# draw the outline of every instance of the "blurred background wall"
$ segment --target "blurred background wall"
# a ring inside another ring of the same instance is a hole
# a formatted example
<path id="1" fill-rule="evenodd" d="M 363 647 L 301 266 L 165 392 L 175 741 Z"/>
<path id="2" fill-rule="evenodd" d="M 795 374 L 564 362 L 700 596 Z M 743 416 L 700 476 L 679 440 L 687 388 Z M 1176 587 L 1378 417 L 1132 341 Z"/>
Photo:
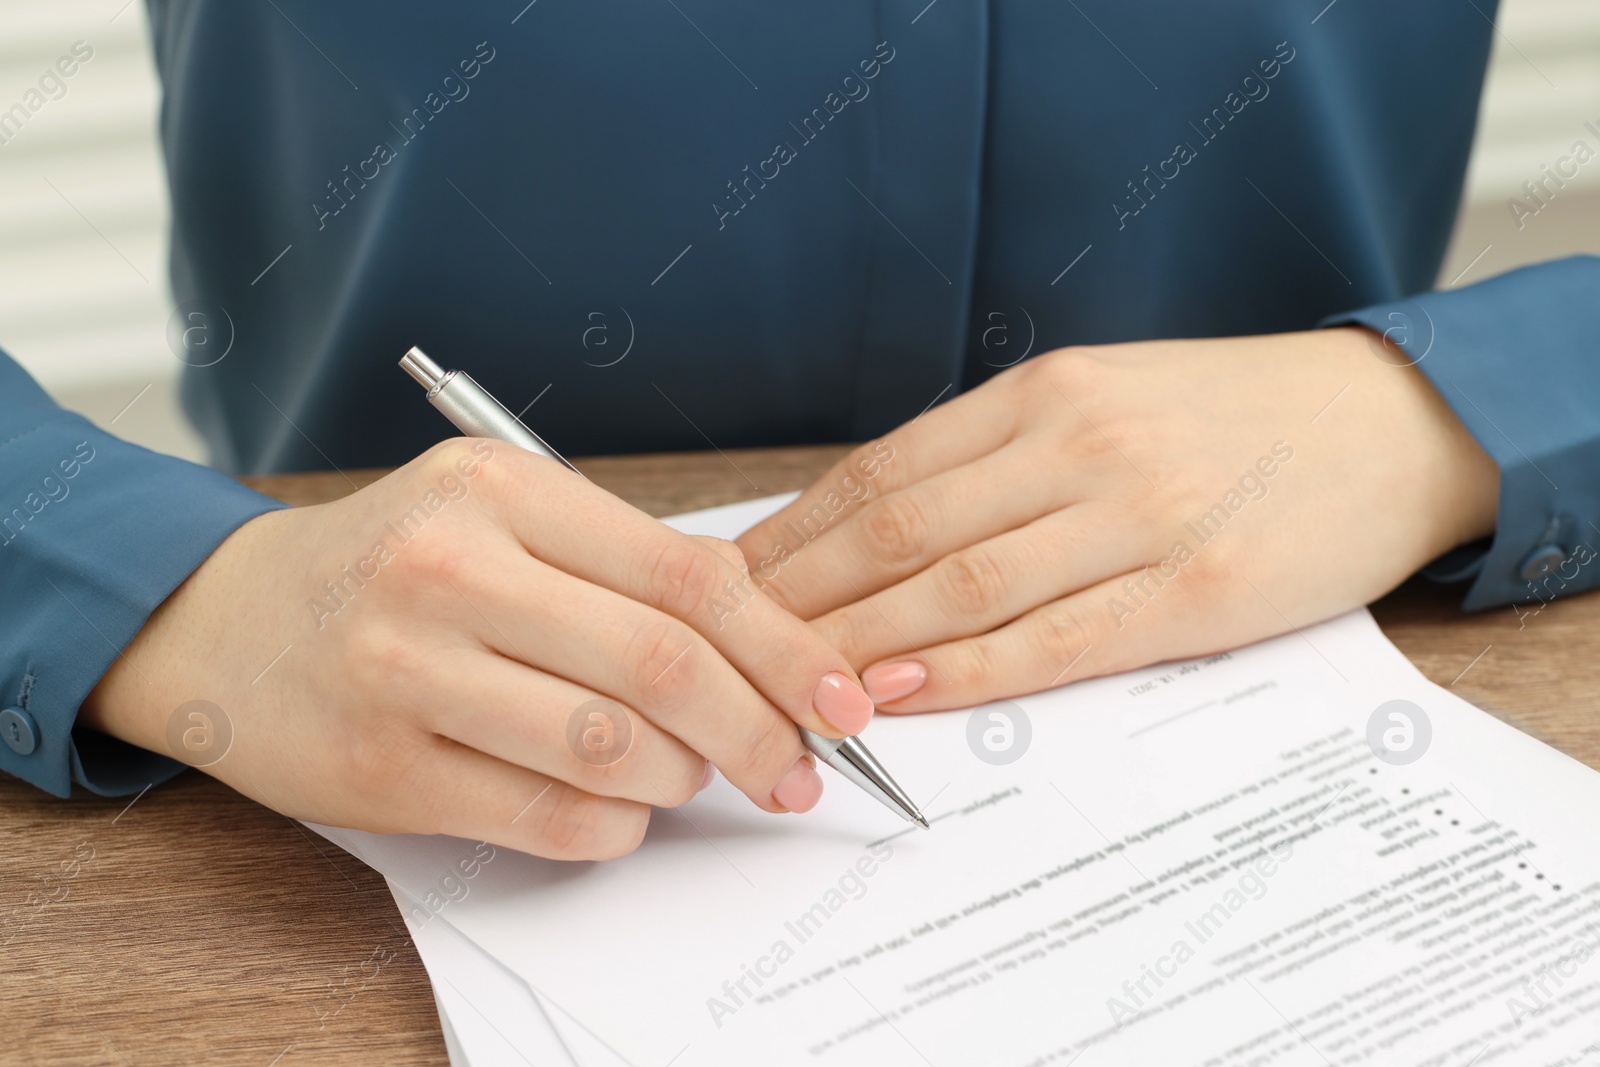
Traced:
<path id="1" fill-rule="evenodd" d="M 63 56 L 77 60 L 75 73 L 20 130 L 0 128 L 0 343 L 65 405 L 148 447 L 200 460 L 204 450 L 177 408 L 175 386 L 179 364 L 165 340 L 172 306 L 166 279 L 166 237 L 169 209 L 155 134 L 157 97 L 144 0 L 0 0 L 0 111 L 20 100 Z M 1522 183 L 1537 180 L 1581 139 L 1600 149 L 1600 137 L 1584 128 L 1586 121 L 1600 128 L 1600 3 L 1595 0 L 1503 0 L 1497 17 L 1495 45 L 1463 210 L 1439 285 L 1465 284 L 1525 263 L 1583 251 L 1600 252 L 1600 159 L 1585 166 L 1534 215 L 1516 221 L 1506 202 L 1514 196 L 1529 204 Z M 72 50 L 79 40 L 94 52 L 86 62 Z"/>

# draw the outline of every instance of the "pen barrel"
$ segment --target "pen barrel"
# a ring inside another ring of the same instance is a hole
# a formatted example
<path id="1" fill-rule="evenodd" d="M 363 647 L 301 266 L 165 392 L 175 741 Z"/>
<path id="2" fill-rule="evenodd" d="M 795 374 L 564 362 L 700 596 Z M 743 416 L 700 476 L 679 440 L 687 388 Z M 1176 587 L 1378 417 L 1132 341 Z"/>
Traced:
<path id="1" fill-rule="evenodd" d="M 572 470 L 577 469 L 546 443 L 465 372 L 457 370 L 449 373 L 428 396 L 429 402 L 452 422 L 464 435 L 501 440 L 556 461 Z"/>
<path id="2" fill-rule="evenodd" d="M 803 744 L 811 752 L 822 762 L 827 763 L 833 758 L 845 739 L 831 739 L 802 727 L 799 730 Z"/>

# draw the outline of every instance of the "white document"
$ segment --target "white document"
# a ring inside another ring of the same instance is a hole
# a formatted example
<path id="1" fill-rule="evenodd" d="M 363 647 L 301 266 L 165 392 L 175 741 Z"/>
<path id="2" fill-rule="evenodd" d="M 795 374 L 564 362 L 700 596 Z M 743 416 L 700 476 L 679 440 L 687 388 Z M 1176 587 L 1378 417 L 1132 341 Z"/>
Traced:
<path id="1" fill-rule="evenodd" d="M 1118 1064 L 1578 1064 L 1600 1052 L 1600 776 L 1428 683 L 1388 644 L 1364 611 L 1240 651 L 1089 682 L 972 712 L 875 719 L 866 739 L 935 823 L 915 831 L 841 779 L 831 778 L 821 805 L 806 816 L 767 816 L 721 780 L 680 811 L 657 811 L 643 848 L 607 864 L 557 864 L 500 849 L 461 897 L 433 910 L 564 1014 L 563 1035 L 574 1028 L 635 1067 L 767 1064 L 969 1065 Z M 389 876 L 412 900 L 440 902 L 440 871 L 458 870 L 471 842 L 323 831 Z M 690 516 L 680 527 L 727 536 L 747 526 L 770 502 Z M 600 1067 L 604 1059 L 567 1042 L 579 1064 Z"/>
<path id="2" fill-rule="evenodd" d="M 573 1067 L 577 1064 L 524 983 L 440 918 L 438 913 L 391 880 L 388 885 L 433 983 L 453 1067 Z M 456 867 L 451 885 L 452 895 L 460 893 L 454 886 L 470 884 Z"/>
<path id="3" fill-rule="evenodd" d="M 387 882 L 431 979 L 452 1067 L 628 1067 L 627 1063 L 553 1003 L 535 996 L 524 982 L 440 918 L 438 913 L 470 892 L 456 867 L 452 879 L 440 874 L 444 883 L 430 899 L 415 899 L 391 879 Z M 323 829 L 337 838 L 351 831 Z"/>

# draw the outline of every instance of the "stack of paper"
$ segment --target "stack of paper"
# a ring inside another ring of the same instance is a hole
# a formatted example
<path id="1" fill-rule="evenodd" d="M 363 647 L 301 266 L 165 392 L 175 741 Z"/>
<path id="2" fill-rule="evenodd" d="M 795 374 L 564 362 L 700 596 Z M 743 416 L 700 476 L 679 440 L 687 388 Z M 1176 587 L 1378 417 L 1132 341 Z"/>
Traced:
<path id="1" fill-rule="evenodd" d="M 933 831 L 910 830 L 876 802 L 835 777 L 818 808 L 804 816 L 764 815 L 722 780 L 679 811 L 656 811 L 645 844 L 632 856 L 605 864 L 558 864 L 468 841 L 317 829 L 386 875 L 431 975 L 456 1063 L 658 1067 L 803 1064 L 938 1067 L 1067 1065 L 1396 1065 L 1579 1064 L 1600 1054 L 1600 776 L 1423 679 L 1361 612 L 1236 652 L 1128 673 L 970 712 L 875 719 L 867 739 L 933 821 Z M 682 517 L 675 526 L 730 537 L 776 505 L 769 500 Z"/>

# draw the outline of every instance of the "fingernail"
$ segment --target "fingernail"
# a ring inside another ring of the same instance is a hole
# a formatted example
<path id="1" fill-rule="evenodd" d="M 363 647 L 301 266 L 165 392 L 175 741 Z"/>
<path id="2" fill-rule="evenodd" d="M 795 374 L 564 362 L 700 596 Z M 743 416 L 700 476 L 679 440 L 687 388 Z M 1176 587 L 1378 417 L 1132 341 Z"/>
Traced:
<path id="1" fill-rule="evenodd" d="M 823 790 L 823 781 L 809 760 L 802 756 L 785 774 L 772 792 L 773 799 L 791 812 L 800 813 L 808 811 L 817 804 Z"/>
<path id="2" fill-rule="evenodd" d="M 848 735 L 859 734 L 871 720 L 875 708 L 872 699 L 848 677 L 838 672 L 830 672 L 821 679 L 814 692 L 813 705 L 818 714 L 830 724 Z"/>
<path id="3" fill-rule="evenodd" d="M 873 666 L 863 673 L 862 681 L 866 691 L 874 702 L 888 702 L 908 696 L 922 688 L 927 679 L 927 668 L 921 663 L 913 661 L 902 661 Z"/>
<path id="4" fill-rule="evenodd" d="M 697 792 L 705 790 L 712 782 L 715 777 L 715 768 L 708 760 L 705 765 L 702 781 L 699 786 Z"/>

